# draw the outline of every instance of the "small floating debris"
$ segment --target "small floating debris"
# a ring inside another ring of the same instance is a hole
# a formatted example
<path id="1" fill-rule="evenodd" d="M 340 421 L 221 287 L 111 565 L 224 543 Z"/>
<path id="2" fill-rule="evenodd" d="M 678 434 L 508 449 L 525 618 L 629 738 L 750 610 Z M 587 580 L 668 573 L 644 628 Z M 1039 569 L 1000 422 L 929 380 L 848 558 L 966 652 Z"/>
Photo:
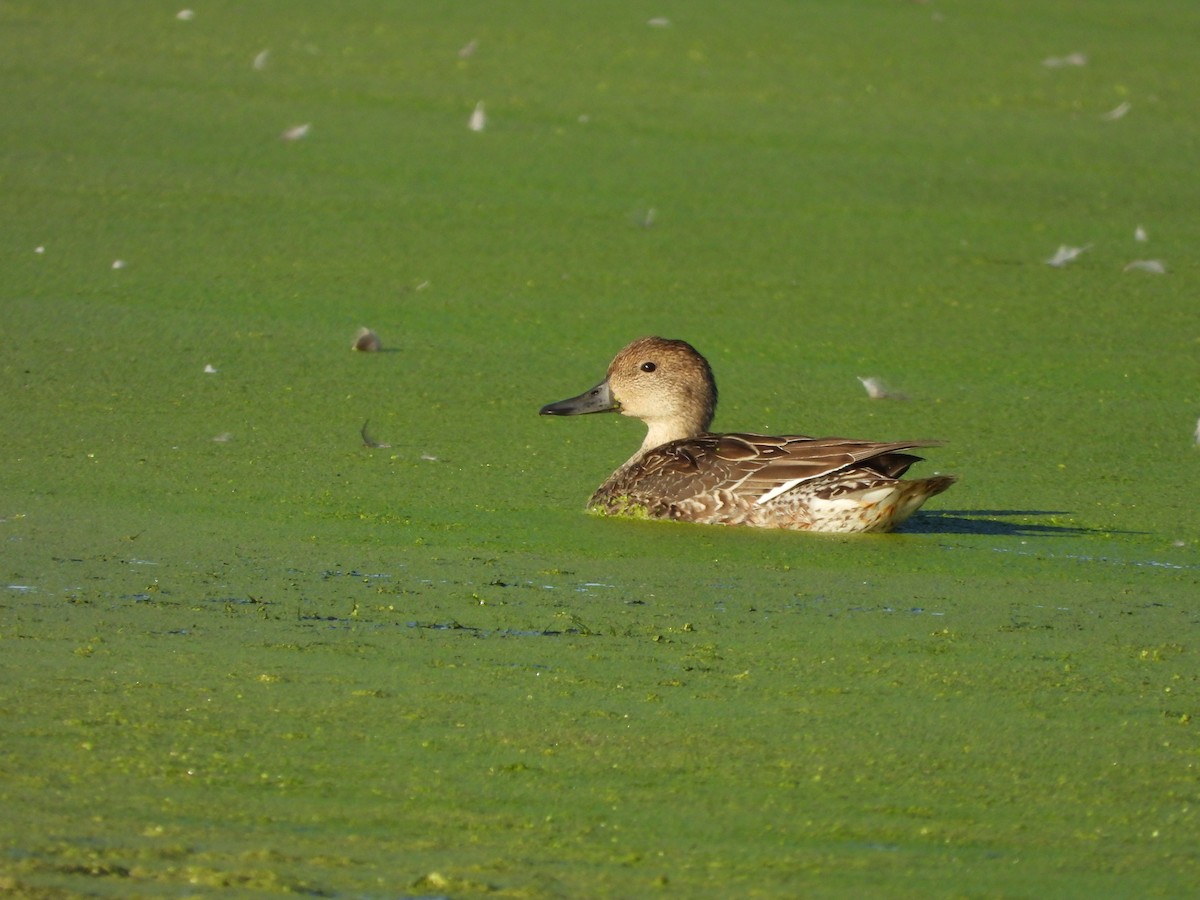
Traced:
<path id="1" fill-rule="evenodd" d="M 647 25 L 651 27 L 663 28 L 670 27 L 671 23 L 667 17 L 655 17 L 647 20 Z"/>
<path id="2" fill-rule="evenodd" d="M 485 111 L 485 106 L 483 101 L 479 101 L 476 105 L 469 119 L 468 126 L 471 131 L 476 132 L 483 132 L 487 124 L 487 119 Z"/>
<path id="3" fill-rule="evenodd" d="M 1194 440 L 1198 447 L 1200 444 L 1200 419 L 1198 419 L 1196 429 L 1194 433 Z"/>
<path id="4" fill-rule="evenodd" d="M 881 379 L 874 377 L 857 377 L 865 389 L 870 399 L 880 400 L 884 399 L 899 400 L 908 400 L 907 394 L 889 388 Z"/>
<path id="5" fill-rule="evenodd" d="M 369 420 L 365 420 L 360 432 L 365 447 L 373 449 L 384 449 L 389 448 L 393 445 L 387 443 L 376 442 L 370 435 L 368 431 Z"/>
<path id="6" fill-rule="evenodd" d="M 206 374 L 215 374 L 219 371 L 214 366 L 210 364 L 206 364 L 203 371 Z"/>
<path id="7" fill-rule="evenodd" d="M 1060 57 L 1051 56 L 1046 58 L 1042 61 L 1042 65 L 1047 68 L 1082 67 L 1087 64 L 1088 58 L 1086 54 L 1080 52 L 1076 52 Z"/>
<path id="8" fill-rule="evenodd" d="M 1115 121 L 1124 117 L 1131 109 L 1131 105 L 1128 101 L 1124 101 L 1116 107 L 1102 115 L 1101 119 L 1107 121 Z"/>
<path id="9" fill-rule="evenodd" d="M 270 49 L 263 49 L 253 58 L 252 67 L 256 70 L 261 71 L 266 68 L 270 57 Z"/>
<path id="10" fill-rule="evenodd" d="M 224 432 L 213 437 L 211 441 L 219 443 L 227 443 L 231 441 L 233 437 L 232 433 L 228 432 Z"/>
<path id="11" fill-rule="evenodd" d="M 383 348 L 380 339 L 374 331 L 365 327 L 361 327 L 352 344 L 353 351 L 372 352 L 378 352 Z"/>
<path id="12" fill-rule="evenodd" d="M 119 270 L 125 268 L 127 265 L 126 261 L 120 259 L 116 259 L 111 265 L 112 270 Z"/>
<path id="13" fill-rule="evenodd" d="M 1132 261 L 1125 266 L 1123 271 L 1127 272 L 1132 271 L 1142 271 L 1154 274 L 1166 274 L 1166 268 L 1162 260 L 1152 259 L 1141 259 Z"/>
<path id="14" fill-rule="evenodd" d="M 1053 256 L 1045 260 L 1046 264 L 1055 267 L 1063 267 L 1077 259 L 1083 253 L 1090 249 L 1091 244 L 1080 247 L 1072 247 L 1065 245 L 1061 245 Z"/>
<path id="15" fill-rule="evenodd" d="M 1139 224 L 1135 229 L 1134 236 L 1134 240 L 1138 242 L 1148 242 L 1148 235 L 1144 227 Z"/>
<path id="16" fill-rule="evenodd" d="M 421 453 L 420 459 L 424 461 L 440 461 L 439 457 L 426 453 Z"/>
<path id="17" fill-rule="evenodd" d="M 472 57 L 478 48 L 479 43 L 477 39 L 472 39 L 458 50 L 458 57 L 461 59 L 466 59 Z"/>
<path id="18" fill-rule="evenodd" d="M 34 249 L 34 253 L 40 255 L 45 253 L 45 249 L 44 245 L 39 245 Z"/>
<path id="19" fill-rule="evenodd" d="M 284 130 L 281 134 L 281 139 L 285 141 L 292 142 L 305 138 L 310 133 L 311 123 L 307 123 Z"/>
<path id="20" fill-rule="evenodd" d="M 639 218 L 638 224 L 644 229 L 648 229 L 655 226 L 657 214 L 656 208 L 650 207 Z"/>
<path id="21" fill-rule="evenodd" d="M 175 18 L 180 21 L 192 21 L 195 16 L 195 12 L 191 9 L 183 9 L 176 13 Z"/>

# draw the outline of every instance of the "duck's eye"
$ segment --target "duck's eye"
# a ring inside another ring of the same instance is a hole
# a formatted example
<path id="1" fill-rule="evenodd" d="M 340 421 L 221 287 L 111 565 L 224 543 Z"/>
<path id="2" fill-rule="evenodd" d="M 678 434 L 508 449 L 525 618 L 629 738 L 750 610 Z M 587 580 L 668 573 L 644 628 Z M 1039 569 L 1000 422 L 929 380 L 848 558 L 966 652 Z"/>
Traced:
<path id="1" fill-rule="evenodd" d="M 640 367 L 643 372 L 651 373 L 655 371 L 657 367 L 654 362 L 644 362 Z"/>

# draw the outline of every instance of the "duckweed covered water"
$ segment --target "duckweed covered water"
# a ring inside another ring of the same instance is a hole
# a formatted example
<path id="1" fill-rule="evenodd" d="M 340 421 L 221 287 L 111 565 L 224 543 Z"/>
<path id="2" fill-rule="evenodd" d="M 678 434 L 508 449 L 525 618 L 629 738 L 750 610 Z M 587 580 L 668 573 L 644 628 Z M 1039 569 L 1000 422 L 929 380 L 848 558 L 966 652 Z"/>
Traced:
<path id="1" fill-rule="evenodd" d="M 11 896 L 798 896 L 1181 896 L 1198 876 L 1197 468 L 1195 107 L 1194 8 L 1178 2 L 1132 13 L 1122 4 L 873 4 L 850 10 L 754 2 L 723 11 L 627 5 L 415 8 L 367 2 L 264 10 L 206 3 L 188 21 L 141 3 L 0 7 L 4 59 L 3 290 L 0 643 L 0 887 Z M 634 336 L 656 332 L 693 341 L 712 361 L 722 392 L 717 428 L 946 440 L 921 467 L 962 477 L 902 534 L 848 539 L 606 520 L 581 512 L 588 494 L 641 440 L 636 424 L 616 417 L 539 420 L 537 407 L 598 380 L 613 352 Z M 870 401 L 855 377 L 880 376 L 910 400 Z M 380 332 L 384 353 L 348 350 L 362 324 Z M 1061 244 L 1091 247 L 1065 268 L 1044 265 Z M 1166 275 L 1122 269 L 1137 258 L 1164 260 Z M 466 126 L 480 99 L 489 113 L 483 133 Z M 1085 65 L 1043 65 L 1080 51 Z"/>

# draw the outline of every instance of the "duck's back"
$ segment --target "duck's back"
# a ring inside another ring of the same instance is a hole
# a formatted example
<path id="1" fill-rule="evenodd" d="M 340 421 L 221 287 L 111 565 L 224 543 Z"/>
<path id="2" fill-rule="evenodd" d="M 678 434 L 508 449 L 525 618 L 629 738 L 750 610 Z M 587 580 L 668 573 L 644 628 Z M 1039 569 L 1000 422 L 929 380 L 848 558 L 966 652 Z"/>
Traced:
<path id="1" fill-rule="evenodd" d="M 891 530 L 918 509 L 928 498 L 946 489 L 955 480 L 948 475 L 903 482 L 900 478 L 920 457 L 902 452 L 931 442 L 880 443 L 836 438 L 734 434 L 706 434 L 665 444 L 641 454 L 614 473 L 591 497 L 589 508 L 602 513 L 680 520 L 706 524 L 744 525 L 844 533 Z"/>

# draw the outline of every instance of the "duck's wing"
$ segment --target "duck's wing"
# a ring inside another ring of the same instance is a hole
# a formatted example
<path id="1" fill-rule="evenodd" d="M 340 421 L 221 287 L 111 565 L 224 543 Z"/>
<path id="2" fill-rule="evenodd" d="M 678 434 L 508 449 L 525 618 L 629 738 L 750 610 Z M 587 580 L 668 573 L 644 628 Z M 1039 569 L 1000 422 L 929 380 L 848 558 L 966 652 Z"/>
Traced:
<path id="1" fill-rule="evenodd" d="M 805 482 L 828 479 L 832 490 L 843 490 L 886 479 L 898 478 L 921 457 L 902 452 L 916 447 L 937 445 L 932 441 L 874 442 L 840 438 L 816 438 L 795 435 L 778 437 L 753 434 L 731 433 L 706 435 L 673 442 L 648 452 L 640 461 L 638 480 L 657 483 L 658 491 L 667 496 L 723 492 L 735 493 L 756 504 L 763 504 Z"/>

